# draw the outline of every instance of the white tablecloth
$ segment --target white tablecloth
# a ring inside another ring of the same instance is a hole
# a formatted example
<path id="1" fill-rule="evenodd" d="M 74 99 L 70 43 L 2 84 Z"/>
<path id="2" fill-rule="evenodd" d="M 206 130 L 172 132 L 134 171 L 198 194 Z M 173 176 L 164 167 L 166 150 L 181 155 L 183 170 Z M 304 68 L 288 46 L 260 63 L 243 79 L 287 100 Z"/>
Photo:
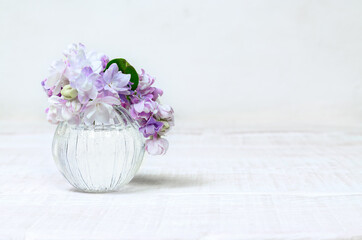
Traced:
<path id="1" fill-rule="evenodd" d="M 57 170 L 51 156 L 52 133 L 48 131 L 38 132 L 34 130 L 28 133 L 14 133 L 3 128 L 0 137 L 0 239 L 54 240 L 77 239 L 95 240 L 142 239 L 164 240 L 169 239 L 362 239 L 362 135 L 349 133 L 216 133 L 206 132 L 175 134 L 171 136 L 169 153 L 163 157 L 147 157 L 139 173 L 123 192 L 104 194 L 88 194 L 75 191 L 66 181 Z"/>

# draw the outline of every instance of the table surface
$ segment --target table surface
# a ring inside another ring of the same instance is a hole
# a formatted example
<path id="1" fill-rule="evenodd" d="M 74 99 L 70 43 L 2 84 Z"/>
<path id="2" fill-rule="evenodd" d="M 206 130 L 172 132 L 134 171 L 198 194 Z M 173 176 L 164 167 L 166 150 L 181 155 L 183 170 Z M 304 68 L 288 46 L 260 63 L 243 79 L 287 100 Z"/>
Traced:
<path id="1" fill-rule="evenodd" d="M 4 131 L 0 134 L 0 239 L 52 240 L 79 239 L 105 240 L 134 239 L 270 239 L 362 239 L 362 134 L 340 132 L 318 133 L 314 132 L 294 133 L 219 133 L 215 132 L 177 133 L 169 137 L 171 145 L 168 154 L 162 157 L 147 157 L 133 181 L 121 192 L 102 194 L 79 193 L 70 186 L 57 170 L 51 156 L 52 133 L 48 131 L 39 132 L 35 130 L 27 133 Z"/>

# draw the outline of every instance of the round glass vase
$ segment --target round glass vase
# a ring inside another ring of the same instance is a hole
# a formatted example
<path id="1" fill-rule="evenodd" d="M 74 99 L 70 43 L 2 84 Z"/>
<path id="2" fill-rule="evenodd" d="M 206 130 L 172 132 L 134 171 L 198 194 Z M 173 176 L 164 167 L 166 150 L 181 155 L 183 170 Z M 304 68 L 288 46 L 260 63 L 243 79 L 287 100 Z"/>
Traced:
<path id="1" fill-rule="evenodd" d="M 140 167 L 144 157 L 145 141 L 143 136 L 139 131 L 139 125 L 129 114 L 127 110 L 119 106 L 114 107 L 116 113 L 113 120 L 114 124 L 108 125 L 84 125 L 86 124 L 73 125 L 63 122 L 59 123 L 54 135 L 52 149 L 54 160 L 59 170 L 72 186 L 81 191 L 86 192 L 107 192 L 119 190 L 123 186 L 131 181 Z"/>

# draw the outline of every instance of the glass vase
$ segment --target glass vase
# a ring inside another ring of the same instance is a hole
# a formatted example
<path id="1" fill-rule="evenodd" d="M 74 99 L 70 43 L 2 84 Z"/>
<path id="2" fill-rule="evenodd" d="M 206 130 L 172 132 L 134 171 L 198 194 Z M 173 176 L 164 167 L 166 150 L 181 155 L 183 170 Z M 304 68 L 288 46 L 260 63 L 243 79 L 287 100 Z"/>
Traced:
<path id="1" fill-rule="evenodd" d="M 52 149 L 55 162 L 59 170 L 68 181 L 72 185 L 80 191 L 89 192 L 103 192 L 116 191 L 126 184 L 131 181 L 140 167 L 144 156 L 145 142 L 144 138 L 139 131 L 139 125 L 130 116 L 127 110 L 119 106 L 114 108 L 116 113 L 111 125 L 84 125 L 86 124 L 73 125 L 63 122 L 59 123 L 54 136 Z"/>

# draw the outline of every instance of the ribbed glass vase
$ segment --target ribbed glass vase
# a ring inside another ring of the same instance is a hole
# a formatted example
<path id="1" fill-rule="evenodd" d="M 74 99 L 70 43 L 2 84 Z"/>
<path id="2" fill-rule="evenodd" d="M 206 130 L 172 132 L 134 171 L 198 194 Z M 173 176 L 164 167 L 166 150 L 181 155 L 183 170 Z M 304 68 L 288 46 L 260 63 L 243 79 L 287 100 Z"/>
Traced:
<path id="1" fill-rule="evenodd" d="M 71 125 L 66 122 L 59 123 L 54 136 L 52 149 L 54 159 L 59 170 L 72 186 L 80 190 L 86 192 L 103 192 L 116 191 L 129 182 L 133 178 L 140 167 L 144 156 L 144 138 L 140 132 L 138 124 L 129 116 L 128 111 L 121 107 L 115 107 L 116 114 L 113 125 L 94 125 L 88 126 L 83 124 L 77 125 Z"/>

